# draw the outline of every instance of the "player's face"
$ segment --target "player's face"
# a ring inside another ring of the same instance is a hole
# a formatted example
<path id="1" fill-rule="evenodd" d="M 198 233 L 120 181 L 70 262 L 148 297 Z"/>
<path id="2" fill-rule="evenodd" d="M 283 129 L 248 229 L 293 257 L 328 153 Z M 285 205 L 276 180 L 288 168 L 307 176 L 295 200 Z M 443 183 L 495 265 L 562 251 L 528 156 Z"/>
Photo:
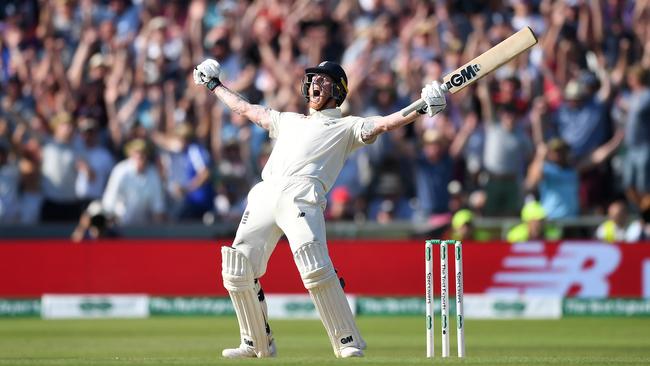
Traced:
<path id="1" fill-rule="evenodd" d="M 330 98 L 332 95 L 333 85 L 333 81 L 329 76 L 321 74 L 315 74 L 312 79 L 309 90 L 309 107 L 315 110 L 319 110 L 323 109 L 330 104 L 330 100 L 335 105 L 334 99 Z"/>

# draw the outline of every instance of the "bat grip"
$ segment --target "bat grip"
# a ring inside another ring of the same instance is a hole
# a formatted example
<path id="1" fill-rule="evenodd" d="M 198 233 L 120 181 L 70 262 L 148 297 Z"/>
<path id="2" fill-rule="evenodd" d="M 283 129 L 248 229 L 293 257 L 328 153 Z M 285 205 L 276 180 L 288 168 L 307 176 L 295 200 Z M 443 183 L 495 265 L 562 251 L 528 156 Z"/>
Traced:
<path id="1" fill-rule="evenodd" d="M 405 117 L 407 116 L 411 113 L 424 107 L 427 104 L 421 99 L 419 99 L 412 103 L 408 106 L 401 110 L 402 116 Z"/>
<path id="2" fill-rule="evenodd" d="M 426 105 L 426 103 L 423 99 L 419 99 L 417 100 L 401 110 L 401 113 L 403 117 L 407 116 L 411 113 L 422 108 Z M 440 85 L 442 90 L 445 92 L 449 91 L 448 90 L 446 84 L 444 84 L 444 83 Z"/>

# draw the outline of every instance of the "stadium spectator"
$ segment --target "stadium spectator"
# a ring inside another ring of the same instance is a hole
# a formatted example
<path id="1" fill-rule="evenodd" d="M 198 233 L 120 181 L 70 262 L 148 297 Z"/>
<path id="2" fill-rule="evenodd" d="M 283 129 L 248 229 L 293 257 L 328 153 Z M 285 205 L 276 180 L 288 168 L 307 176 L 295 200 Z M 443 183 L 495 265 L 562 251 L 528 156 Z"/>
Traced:
<path id="1" fill-rule="evenodd" d="M 19 181 L 20 177 L 18 168 L 10 159 L 8 147 L 0 141 L 0 224 L 11 224 L 17 222 L 19 197 L 18 195 Z"/>
<path id="2" fill-rule="evenodd" d="M 596 238 L 611 243 L 622 242 L 626 240 L 626 237 L 628 225 L 628 214 L 625 202 L 619 200 L 611 203 L 608 208 L 608 216 L 607 220 L 598 226 L 595 233 Z"/>
<path id="3" fill-rule="evenodd" d="M 166 188 L 171 198 L 171 211 L 174 217 L 181 219 L 200 219 L 207 211 L 212 211 L 214 194 L 211 184 L 210 158 L 209 151 L 195 141 L 193 126 L 187 123 L 182 123 L 175 127 L 175 135 L 173 139 L 163 140 L 168 151 L 165 167 Z"/>
<path id="4" fill-rule="evenodd" d="M 100 140 L 98 123 L 94 118 L 83 117 L 78 120 L 78 127 L 81 137 L 81 152 L 84 160 L 80 160 L 77 165 L 78 172 L 75 187 L 77 197 L 87 204 L 91 201 L 101 199 L 105 187 L 110 173 L 115 163 L 112 155 L 108 149 L 101 144 Z"/>
<path id="5" fill-rule="evenodd" d="M 495 106 L 489 94 L 488 87 L 485 82 L 479 82 L 478 92 L 485 121 L 485 141 L 484 162 L 487 175 L 487 183 L 485 188 L 487 195 L 485 214 L 491 216 L 501 216 L 514 215 L 519 209 L 523 195 L 522 186 L 524 169 L 532 154 L 532 145 L 530 139 L 524 132 L 520 125 L 518 111 L 514 104 L 504 104 Z"/>
<path id="6" fill-rule="evenodd" d="M 638 65 L 629 70 L 627 79 L 632 95 L 630 99 L 626 127 L 625 144 L 626 152 L 624 166 L 623 184 L 630 201 L 637 204 L 650 197 L 650 77 L 650 71 Z"/>
<path id="7" fill-rule="evenodd" d="M 53 133 L 52 139 L 44 144 L 42 151 L 41 173 L 44 198 L 41 214 L 41 221 L 69 221 L 77 219 L 84 208 L 78 199 L 75 190 L 75 185 L 77 177 L 77 166 L 86 164 L 80 150 L 72 144 L 75 128 L 71 115 L 65 112 L 61 112 L 52 119 L 51 126 Z"/>
<path id="8" fill-rule="evenodd" d="M 339 186 L 331 190 L 330 198 L 330 202 L 327 207 L 326 218 L 333 221 L 353 220 L 352 201 L 351 196 L 348 190 L 345 186 Z"/>
<path id="9" fill-rule="evenodd" d="M 439 131 L 432 129 L 425 131 L 422 137 L 422 145 L 421 150 L 416 159 L 415 172 L 416 194 L 418 201 L 418 213 L 420 217 L 427 218 L 432 215 L 445 213 L 449 213 L 449 198 L 448 185 L 452 179 L 453 169 L 453 160 L 449 153 L 449 143 L 443 135 Z"/>
<path id="10" fill-rule="evenodd" d="M 642 241 L 650 241 L 650 198 L 645 198 L 640 204 L 640 211 L 639 218 L 630 223 L 626 232 L 626 242 L 634 243 Z"/>
<path id="11" fill-rule="evenodd" d="M 610 108 L 608 89 L 600 93 L 596 93 L 590 85 L 598 81 L 588 81 L 591 77 L 575 78 L 568 82 L 564 90 L 564 100 L 557 112 L 555 118 L 559 135 L 569 146 L 574 159 L 578 161 L 586 158 L 594 151 L 606 143 L 612 133 L 612 128 L 608 112 Z M 601 204 L 602 200 L 612 192 L 607 192 L 607 182 L 609 175 L 607 171 L 592 166 L 583 170 L 579 173 L 580 185 L 579 190 L 580 206 L 585 212 Z"/>
<path id="12" fill-rule="evenodd" d="M 146 141 L 141 139 L 136 139 L 129 142 L 125 148 L 128 158 L 118 163 L 113 169 L 109 178 L 107 186 L 102 199 L 102 207 L 108 215 L 114 216 L 118 225 L 123 226 L 152 223 L 160 223 L 164 220 L 165 207 L 164 196 L 161 178 L 155 166 L 151 161 L 150 147 Z"/>
<path id="13" fill-rule="evenodd" d="M 537 151 L 534 159 L 530 166 L 526 182 L 526 189 L 531 190 L 538 186 L 541 203 L 545 210 L 549 219 L 557 219 L 577 217 L 579 213 L 578 193 L 579 187 L 578 173 L 584 172 L 608 159 L 621 143 L 623 138 L 623 131 L 619 131 L 608 142 L 602 145 L 580 160 L 574 161 L 570 154 L 570 146 L 560 138 L 552 138 L 548 143 L 538 142 Z"/>
<path id="14" fill-rule="evenodd" d="M 473 223 L 473 213 L 468 209 L 462 209 L 453 214 L 451 226 L 452 231 L 450 235 L 451 239 L 465 241 L 473 239 L 473 232 L 474 228 Z"/>
<path id="15" fill-rule="evenodd" d="M 425 219 L 433 215 L 446 214 L 457 209 L 453 206 L 463 206 L 464 196 L 461 191 L 463 186 L 458 182 L 451 185 L 454 171 L 454 163 L 462 154 L 466 143 L 476 127 L 476 120 L 468 119 L 457 134 L 449 133 L 454 139 L 450 142 L 440 130 L 434 128 L 425 130 L 422 135 L 420 152 L 415 156 L 415 191 L 418 205 L 417 210 L 418 218 Z"/>
<path id="16" fill-rule="evenodd" d="M 560 239 L 562 234 L 561 230 L 553 225 L 546 222 L 547 216 L 545 210 L 539 202 L 535 201 L 530 201 L 524 205 L 521 211 L 521 218 L 522 222 L 511 229 L 507 234 L 507 241 L 513 243 L 524 242 L 534 240 L 556 240 Z"/>

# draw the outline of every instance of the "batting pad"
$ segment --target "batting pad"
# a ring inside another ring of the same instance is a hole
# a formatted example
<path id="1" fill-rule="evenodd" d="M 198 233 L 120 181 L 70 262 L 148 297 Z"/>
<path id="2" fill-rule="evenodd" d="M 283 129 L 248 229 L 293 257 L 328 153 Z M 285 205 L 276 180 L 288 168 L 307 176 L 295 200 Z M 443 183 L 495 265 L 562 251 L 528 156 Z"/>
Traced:
<path id="1" fill-rule="evenodd" d="M 301 246 L 293 255 L 305 286 L 308 290 L 326 329 L 336 357 L 341 357 L 341 349 L 348 347 L 362 348 L 362 340 L 355 323 L 354 318 L 324 244 L 313 242 Z"/>
<path id="2" fill-rule="evenodd" d="M 242 344 L 252 348 L 259 357 L 271 357 L 266 329 L 266 324 L 263 310 L 258 297 L 252 268 L 247 258 L 241 253 L 233 248 L 224 246 L 222 249 L 222 275 L 224 286 L 228 291 L 239 322 Z"/>

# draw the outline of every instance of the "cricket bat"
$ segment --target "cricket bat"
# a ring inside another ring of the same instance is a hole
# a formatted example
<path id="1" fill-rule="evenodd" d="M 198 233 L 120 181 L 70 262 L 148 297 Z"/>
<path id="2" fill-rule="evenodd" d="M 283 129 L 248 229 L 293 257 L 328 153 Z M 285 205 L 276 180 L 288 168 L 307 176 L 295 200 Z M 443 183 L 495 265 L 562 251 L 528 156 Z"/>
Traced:
<path id="1" fill-rule="evenodd" d="M 442 88 L 449 93 L 454 94 L 477 81 L 484 76 L 490 73 L 511 60 L 537 43 L 537 39 L 530 27 L 525 27 L 485 52 L 448 75 L 444 76 Z M 425 102 L 421 98 L 400 111 L 404 117 L 412 112 L 420 109 L 425 106 Z"/>

